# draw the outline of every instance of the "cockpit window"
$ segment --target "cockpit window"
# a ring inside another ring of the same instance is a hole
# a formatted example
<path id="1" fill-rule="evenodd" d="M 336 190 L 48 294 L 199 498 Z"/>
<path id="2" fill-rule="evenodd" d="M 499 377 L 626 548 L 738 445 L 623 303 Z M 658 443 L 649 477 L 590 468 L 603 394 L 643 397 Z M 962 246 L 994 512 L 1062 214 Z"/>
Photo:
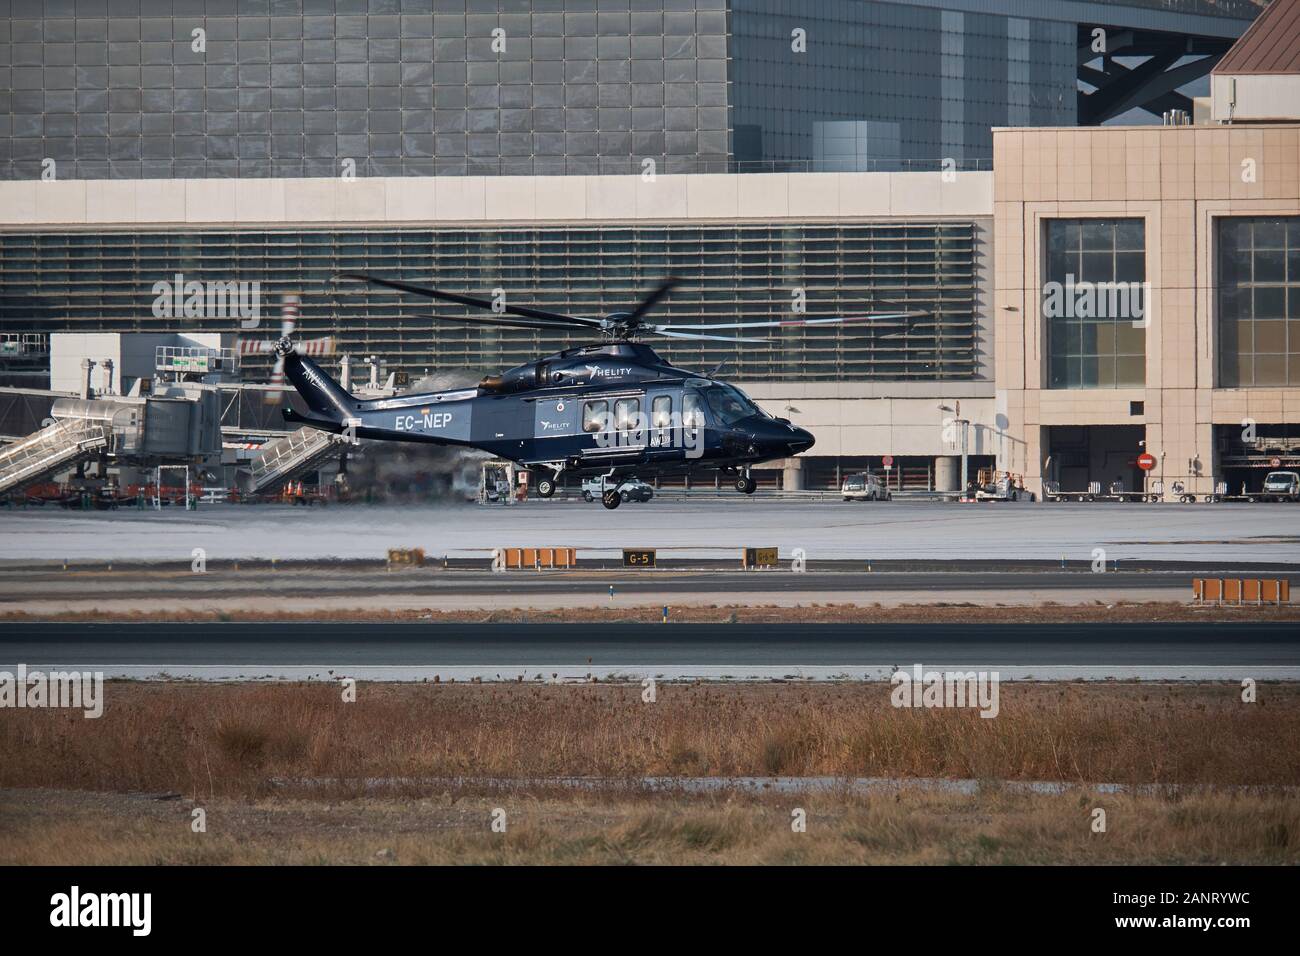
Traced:
<path id="1" fill-rule="evenodd" d="M 683 401 L 682 425 L 687 428 L 699 428 L 705 426 L 705 419 L 701 403 L 701 398 L 698 392 L 691 390 L 684 392 Z"/>
<path id="2" fill-rule="evenodd" d="M 715 384 L 703 389 L 708 405 L 716 417 L 724 424 L 730 425 L 744 418 L 762 414 L 758 407 L 736 388 L 728 385 Z"/>

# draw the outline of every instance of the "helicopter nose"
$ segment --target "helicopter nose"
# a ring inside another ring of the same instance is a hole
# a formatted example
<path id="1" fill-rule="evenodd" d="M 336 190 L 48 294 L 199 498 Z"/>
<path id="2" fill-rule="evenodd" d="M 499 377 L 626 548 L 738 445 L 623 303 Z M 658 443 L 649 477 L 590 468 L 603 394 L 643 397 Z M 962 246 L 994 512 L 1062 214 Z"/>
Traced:
<path id="1" fill-rule="evenodd" d="M 763 453 L 772 457 L 787 457 L 796 455 L 811 448 L 815 442 L 814 436 L 806 430 L 783 420 L 764 419 L 754 421 L 751 426 L 756 446 L 761 447 Z"/>
<path id="2" fill-rule="evenodd" d="M 815 443 L 815 438 L 808 430 L 795 426 L 790 426 L 791 434 L 786 441 L 789 455 L 793 456 L 804 452 L 812 448 Z"/>

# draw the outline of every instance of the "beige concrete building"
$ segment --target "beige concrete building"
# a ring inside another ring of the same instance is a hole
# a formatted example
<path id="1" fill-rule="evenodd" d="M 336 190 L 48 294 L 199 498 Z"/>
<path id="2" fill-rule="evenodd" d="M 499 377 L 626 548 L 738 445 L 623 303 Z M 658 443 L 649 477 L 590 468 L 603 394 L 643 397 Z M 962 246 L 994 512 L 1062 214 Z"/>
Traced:
<path id="1" fill-rule="evenodd" d="M 1141 479 L 1132 462 L 1145 449 L 1159 461 L 1150 477 L 1203 494 L 1225 480 L 1232 492 L 1276 460 L 1295 465 L 1286 425 L 1300 420 L 1300 125 L 995 130 L 995 381 L 1015 443 L 1001 463 L 1039 490 L 1046 479 L 1067 487 L 1088 477 Z M 1144 315 L 1080 321 L 1083 341 L 1053 310 L 1049 287 L 1077 250 L 1083 274 L 1078 280 L 1133 281 L 1138 269 L 1149 290 Z M 1120 230 L 1137 239 L 1135 258 Z"/>
<path id="2" fill-rule="evenodd" d="M 1279 0 L 1269 6 L 1212 70 L 1210 96 L 1194 103 L 1195 126 L 1181 109 L 1169 112 L 1159 128 L 994 129 L 996 386 L 1023 459 L 1000 458 L 1003 468 L 1023 471 L 1031 488 L 1083 491 L 1116 481 L 1133 490 L 1232 495 L 1259 491 L 1268 470 L 1300 468 L 1300 101 L 1295 94 L 1300 68 L 1300 0 Z M 1144 453 L 1155 458 L 1149 473 L 1135 467 Z"/>

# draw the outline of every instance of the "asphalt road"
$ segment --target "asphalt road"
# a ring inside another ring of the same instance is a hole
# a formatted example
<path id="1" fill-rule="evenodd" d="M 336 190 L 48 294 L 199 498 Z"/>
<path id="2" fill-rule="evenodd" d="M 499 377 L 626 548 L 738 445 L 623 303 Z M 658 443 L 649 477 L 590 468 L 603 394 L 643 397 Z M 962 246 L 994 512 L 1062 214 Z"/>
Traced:
<path id="1" fill-rule="evenodd" d="M 94 596 L 152 598 L 210 597 L 237 594 L 339 596 L 356 595 L 411 595 L 590 594 L 614 587 L 617 594 L 823 592 L 925 591 L 959 593 L 965 591 L 1033 589 L 1116 591 L 1173 587 L 1189 593 L 1192 577 L 1253 577 L 1286 578 L 1300 588 L 1300 574 L 1294 566 L 1275 565 L 1234 570 L 1220 567 L 1196 571 L 1108 571 L 1096 574 L 1087 569 L 1015 571 L 988 570 L 946 571 L 851 571 L 790 573 L 786 570 L 754 572 L 722 571 L 511 572 L 503 574 L 476 571 L 430 572 L 416 570 L 387 574 L 381 570 L 249 571 L 209 571 L 203 574 L 171 571 L 60 572 L 56 570 L 36 572 L 0 571 L 0 605 L 60 597 L 84 599 Z"/>
<path id="2" fill-rule="evenodd" d="M 1057 679 L 1300 679 L 1300 629 L 1289 623 L 974 625 L 921 624 L 857 625 L 741 624 L 732 625 L 376 624 L 158 624 L 114 623 L 110 624 L 12 624 L 0 632 L 0 669 L 12 670 L 18 665 L 104 671 L 109 676 L 149 677 L 164 674 L 208 679 L 357 677 L 394 680 L 447 679 L 581 679 L 589 675 L 729 678 L 790 676 L 880 678 L 898 667 L 997 669 L 1006 677 Z"/>
<path id="3" fill-rule="evenodd" d="M 778 547 L 786 557 L 801 547 L 811 561 L 834 559 L 1026 559 L 1090 561 L 1098 548 L 1120 561 L 1300 562 L 1300 507 L 1292 505 L 968 505 L 901 501 L 868 505 L 731 496 L 684 501 L 655 501 L 610 512 L 599 506 L 556 499 L 507 508 L 466 505 L 360 505 L 311 509 L 282 506 L 209 506 L 194 512 L 161 511 L 71 512 L 48 508 L 6 513 L 0 543 L 0 561 L 190 560 L 193 549 L 202 548 L 210 562 L 244 559 L 312 560 L 383 557 L 388 548 L 421 547 L 432 557 L 486 558 L 493 547 L 575 546 L 583 559 L 617 557 L 623 547 L 657 547 L 660 557 L 738 559 L 743 547 Z"/>

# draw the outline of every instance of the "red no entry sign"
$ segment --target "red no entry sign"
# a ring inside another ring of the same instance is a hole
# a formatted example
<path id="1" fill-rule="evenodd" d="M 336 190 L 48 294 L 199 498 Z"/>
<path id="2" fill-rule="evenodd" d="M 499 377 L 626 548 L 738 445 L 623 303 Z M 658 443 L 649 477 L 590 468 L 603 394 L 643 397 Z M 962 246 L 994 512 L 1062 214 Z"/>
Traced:
<path id="1" fill-rule="evenodd" d="M 1152 470 L 1156 465 L 1157 461 L 1155 457 L 1149 453 L 1143 452 L 1137 459 L 1137 466 L 1144 471 Z"/>

